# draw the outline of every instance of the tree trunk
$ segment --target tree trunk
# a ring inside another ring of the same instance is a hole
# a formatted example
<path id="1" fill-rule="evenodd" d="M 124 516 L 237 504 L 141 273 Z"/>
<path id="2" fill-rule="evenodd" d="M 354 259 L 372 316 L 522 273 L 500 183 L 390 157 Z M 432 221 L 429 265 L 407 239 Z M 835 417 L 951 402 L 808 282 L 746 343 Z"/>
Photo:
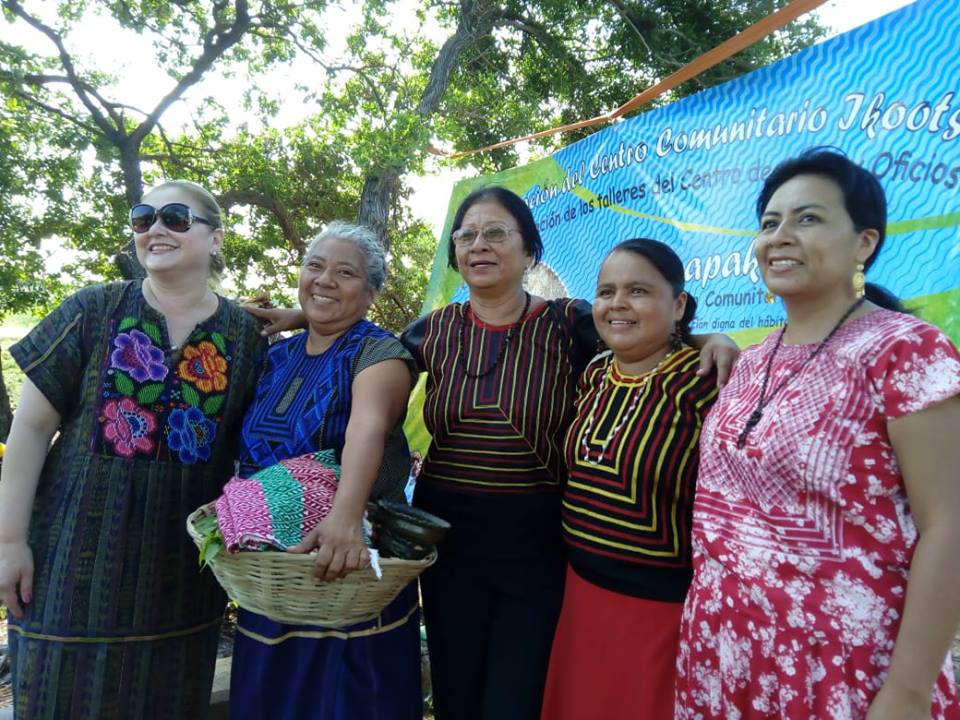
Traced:
<path id="1" fill-rule="evenodd" d="M 125 187 L 125 196 L 129 208 L 139 202 L 143 194 L 143 184 L 139 153 L 139 142 L 134 142 L 129 136 L 116 143 L 120 154 L 120 161 Z M 144 278 L 146 274 L 145 270 L 140 264 L 137 258 L 134 240 L 131 238 L 122 250 L 114 257 L 114 261 L 120 270 L 124 279 Z"/>
<path id="2" fill-rule="evenodd" d="M 489 0 L 463 0 L 457 29 L 445 42 L 434 61 L 429 80 L 422 94 L 417 110 L 425 123 L 437 110 L 448 87 L 450 78 L 464 50 L 480 38 L 490 33 L 498 11 L 496 3 Z M 400 178 L 405 168 L 376 168 L 367 174 L 361 196 L 357 221 L 374 229 L 385 248 L 389 249 L 388 227 L 390 207 L 399 190 Z M 421 147 L 409 149 L 414 153 L 425 149 Z"/>
<path id="3" fill-rule="evenodd" d="M 399 189 L 400 170 L 395 169 L 376 171 L 369 173 L 365 179 L 360 201 L 358 216 L 358 222 L 372 228 L 376 233 L 385 249 L 389 249 L 390 245 L 388 234 L 389 213 L 392 201 Z"/>

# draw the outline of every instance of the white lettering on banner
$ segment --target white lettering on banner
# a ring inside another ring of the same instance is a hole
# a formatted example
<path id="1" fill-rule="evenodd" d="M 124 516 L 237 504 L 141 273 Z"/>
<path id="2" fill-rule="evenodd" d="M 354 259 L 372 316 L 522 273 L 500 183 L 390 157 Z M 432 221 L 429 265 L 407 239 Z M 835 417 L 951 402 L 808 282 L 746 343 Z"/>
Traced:
<path id="1" fill-rule="evenodd" d="M 688 131 L 667 126 L 663 129 L 657 139 L 656 152 L 659 157 L 696 150 L 708 150 L 715 147 L 754 138 L 771 137 L 784 137 L 792 134 L 817 133 L 827 125 L 828 111 L 821 105 L 811 110 L 809 98 L 798 109 L 777 112 L 769 116 L 767 107 L 751 108 L 747 119 L 717 124 L 711 127 L 697 128 Z"/>
<path id="2" fill-rule="evenodd" d="M 686 282 L 695 281 L 704 289 L 710 281 L 718 278 L 741 277 L 748 277 L 753 284 L 759 283 L 758 264 L 752 250 L 743 253 L 735 250 L 725 256 L 718 254 L 692 257 L 685 265 Z"/>
<path id="3" fill-rule="evenodd" d="M 842 99 L 848 104 L 847 112 L 838 123 L 838 128 L 843 131 L 847 131 L 857 126 L 872 140 L 876 137 L 879 129 L 889 131 L 904 127 L 911 132 L 925 130 L 933 134 L 939 133 L 942 141 L 950 141 L 960 136 L 960 107 L 953 108 L 953 99 L 955 95 L 954 91 L 945 92 L 935 105 L 924 99 L 911 106 L 899 99 L 886 104 L 887 94 L 881 91 L 874 94 L 870 101 L 866 102 L 866 94 L 862 92 L 850 92 Z"/>

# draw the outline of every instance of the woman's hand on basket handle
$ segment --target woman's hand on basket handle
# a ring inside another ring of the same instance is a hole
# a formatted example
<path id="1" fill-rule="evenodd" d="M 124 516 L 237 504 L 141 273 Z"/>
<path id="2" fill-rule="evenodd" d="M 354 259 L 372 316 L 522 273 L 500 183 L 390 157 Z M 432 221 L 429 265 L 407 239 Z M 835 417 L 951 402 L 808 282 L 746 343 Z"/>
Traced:
<path id="1" fill-rule="evenodd" d="M 0 603 L 8 607 L 15 618 L 23 617 L 23 605 L 32 602 L 34 564 L 32 552 L 27 543 L 28 527 L 39 477 L 51 439 L 60 425 L 61 416 L 30 379 L 26 378 L 23 382 L 17 411 L 14 416 L 6 447 L 0 479 Z"/>
<path id="2" fill-rule="evenodd" d="M 317 581 L 329 581 L 341 578 L 352 572 L 369 566 L 369 555 L 363 540 L 362 529 L 362 518 L 342 517 L 334 509 L 309 532 L 299 544 L 290 548 L 287 552 L 296 553 L 306 553 L 317 549 L 314 576 Z"/>

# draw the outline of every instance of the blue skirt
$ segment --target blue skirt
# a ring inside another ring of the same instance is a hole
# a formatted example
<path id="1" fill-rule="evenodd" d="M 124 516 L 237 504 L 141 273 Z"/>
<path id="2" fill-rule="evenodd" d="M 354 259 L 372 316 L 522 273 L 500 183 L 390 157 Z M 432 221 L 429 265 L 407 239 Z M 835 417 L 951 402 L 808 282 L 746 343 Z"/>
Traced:
<path id="1" fill-rule="evenodd" d="M 231 673 L 230 718 L 234 720 L 420 720 L 422 712 L 418 597 L 414 581 L 376 619 L 342 628 L 284 625 L 252 612 L 240 609 Z"/>

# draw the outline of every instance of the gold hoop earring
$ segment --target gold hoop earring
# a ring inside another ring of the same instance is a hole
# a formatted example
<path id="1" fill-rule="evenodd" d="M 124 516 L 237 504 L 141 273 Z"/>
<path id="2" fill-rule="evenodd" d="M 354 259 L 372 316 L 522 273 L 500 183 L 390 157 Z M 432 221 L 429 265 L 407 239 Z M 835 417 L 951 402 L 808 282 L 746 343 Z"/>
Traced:
<path id="1" fill-rule="evenodd" d="M 864 263 L 857 263 L 855 271 L 852 277 L 852 281 L 855 297 L 859 299 L 865 296 L 866 279 L 864 273 Z"/>

